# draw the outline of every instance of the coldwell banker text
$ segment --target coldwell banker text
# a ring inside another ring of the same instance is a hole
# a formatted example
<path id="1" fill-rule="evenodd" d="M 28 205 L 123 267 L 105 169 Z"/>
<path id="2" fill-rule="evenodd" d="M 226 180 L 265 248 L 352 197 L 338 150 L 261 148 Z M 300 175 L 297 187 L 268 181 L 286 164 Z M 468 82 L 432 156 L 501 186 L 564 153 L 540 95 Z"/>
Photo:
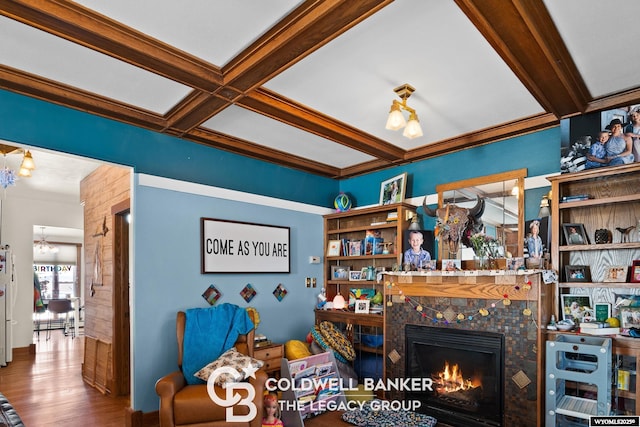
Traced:
<path id="1" fill-rule="evenodd" d="M 238 222 L 208 219 L 202 218 L 202 256 L 204 273 L 223 272 L 289 272 L 290 263 L 289 259 L 290 253 L 289 228 Z"/>

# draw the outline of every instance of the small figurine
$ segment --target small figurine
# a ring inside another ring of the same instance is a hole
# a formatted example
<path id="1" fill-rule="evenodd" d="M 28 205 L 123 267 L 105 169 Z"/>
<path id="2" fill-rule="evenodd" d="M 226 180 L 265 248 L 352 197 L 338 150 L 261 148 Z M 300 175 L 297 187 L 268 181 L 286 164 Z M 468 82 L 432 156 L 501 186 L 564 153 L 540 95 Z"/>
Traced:
<path id="1" fill-rule="evenodd" d="M 262 427 L 277 426 L 283 427 L 284 425 L 282 421 L 278 417 L 279 411 L 279 407 L 278 403 L 277 396 L 273 394 L 266 394 L 263 400 L 264 412 L 264 416 L 262 420 Z"/>

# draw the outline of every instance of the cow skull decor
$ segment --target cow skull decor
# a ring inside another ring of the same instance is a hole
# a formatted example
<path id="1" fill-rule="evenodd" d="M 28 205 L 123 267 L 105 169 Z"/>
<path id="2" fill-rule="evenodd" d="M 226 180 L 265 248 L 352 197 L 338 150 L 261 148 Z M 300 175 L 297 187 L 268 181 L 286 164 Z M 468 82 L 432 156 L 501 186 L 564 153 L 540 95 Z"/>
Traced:
<path id="1" fill-rule="evenodd" d="M 426 205 L 426 196 L 423 202 L 423 210 L 428 215 L 436 218 L 435 236 L 442 241 L 443 245 L 448 249 L 449 254 L 448 258 L 457 258 L 460 241 L 466 242 L 470 235 L 483 230 L 483 225 L 481 219 L 485 206 L 484 199 L 478 198 L 476 205 L 471 208 L 460 207 L 454 204 L 448 204 L 435 210 L 430 208 Z"/>

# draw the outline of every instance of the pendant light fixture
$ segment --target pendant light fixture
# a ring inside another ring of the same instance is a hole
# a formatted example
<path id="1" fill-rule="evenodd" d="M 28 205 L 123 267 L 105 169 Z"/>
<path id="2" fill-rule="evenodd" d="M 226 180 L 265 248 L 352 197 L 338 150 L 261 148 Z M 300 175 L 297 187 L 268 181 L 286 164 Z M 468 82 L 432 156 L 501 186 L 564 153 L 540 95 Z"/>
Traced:
<path id="1" fill-rule="evenodd" d="M 415 90 L 410 84 L 405 84 L 394 89 L 394 92 L 402 99 L 402 103 L 397 100 L 393 100 L 387 120 L 385 128 L 389 130 L 398 130 L 404 128 L 403 136 L 412 139 L 423 136 L 423 132 L 419 122 L 417 114 L 415 110 L 406 104 L 407 100 Z M 402 112 L 403 110 L 409 112 L 409 120 L 407 122 Z"/>
<path id="2" fill-rule="evenodd" d="M 41 227 L 41 239 L 34 243 L 34 250 L 41 254 L 53 253 L 57 253 L 60 249 L 47 241 L 45 237 L 44 232 L 45 227 Z"/>

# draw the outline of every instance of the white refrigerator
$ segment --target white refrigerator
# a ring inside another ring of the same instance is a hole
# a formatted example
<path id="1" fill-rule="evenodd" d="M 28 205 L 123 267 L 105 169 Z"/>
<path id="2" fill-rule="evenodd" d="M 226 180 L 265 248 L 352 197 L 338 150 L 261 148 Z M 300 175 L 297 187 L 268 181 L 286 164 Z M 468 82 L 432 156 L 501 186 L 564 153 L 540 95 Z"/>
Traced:
<path id="1" fill-rule="evenodd" d="M 12 362 L 13 335 L 12 337 L 13 313 L 13 308 L 16 297 L 16 283 L 15 276 L 14 261 L 12 252 L 0 246 L 0 342 L 0 366 L 6 366 L 8 362 Z"/>

